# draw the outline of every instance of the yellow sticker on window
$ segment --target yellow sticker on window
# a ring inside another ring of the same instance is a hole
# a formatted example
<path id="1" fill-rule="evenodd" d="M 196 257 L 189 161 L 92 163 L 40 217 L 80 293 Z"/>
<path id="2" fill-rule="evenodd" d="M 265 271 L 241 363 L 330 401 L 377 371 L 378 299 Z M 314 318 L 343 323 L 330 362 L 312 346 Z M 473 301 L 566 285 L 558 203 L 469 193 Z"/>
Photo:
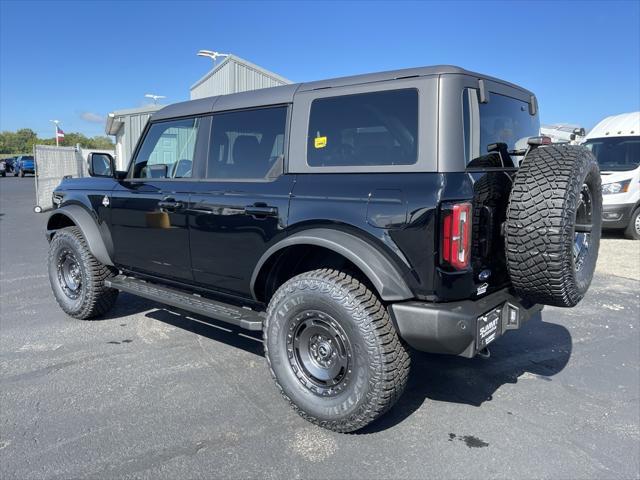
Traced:
<path id="1" fill-rule="evenodd" d="M 325 148 L 327 144 L 327 137 L 325 136 L 321 137 L 316 137 L 314 141 L 314 145 L 316 149 L 318 149 Z"/>

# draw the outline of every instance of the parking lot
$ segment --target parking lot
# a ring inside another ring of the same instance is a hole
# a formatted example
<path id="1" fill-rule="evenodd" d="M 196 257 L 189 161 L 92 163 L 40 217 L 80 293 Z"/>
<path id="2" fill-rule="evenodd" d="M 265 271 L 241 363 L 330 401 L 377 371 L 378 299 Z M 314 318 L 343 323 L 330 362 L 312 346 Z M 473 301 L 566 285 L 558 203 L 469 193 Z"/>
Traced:
<path id="1" fill-rule="evenodd" d="M 334 433 L 312 426 L 294 413 L 277 392 L 266 367 L 259 337 L 214 321 L 170 311 L 151 302 L 121 293 L 115 309 L 105 319 L 83 322 L 65 316 L 51 295 L 46 270 L 47 243 L 43 234 L 46 214 L 33 214 L 33 178 L 0 178 L 0 477 L 5 478 L 194 478 L 199 477 L 332 478 L 639 478 L 640 467 L 640 244 L 609 233 L 603 241 L 597 274 L 586 299 L 575 309 L 547 308 L 521 330 L 508 333 L 493 345 L 491 359 L 466 359 L 415 353 L 408 390 L 391 412 L 362 432 L 347 435 Z"/>

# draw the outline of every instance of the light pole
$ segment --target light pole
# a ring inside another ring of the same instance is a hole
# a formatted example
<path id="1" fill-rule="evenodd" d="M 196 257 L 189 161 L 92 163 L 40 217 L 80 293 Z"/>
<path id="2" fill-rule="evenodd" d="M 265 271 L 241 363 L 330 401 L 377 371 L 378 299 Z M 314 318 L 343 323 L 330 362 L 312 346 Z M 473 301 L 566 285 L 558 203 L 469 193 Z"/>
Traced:
<path id="1" fill-rule="evenodd" d="M 60 123 L 59 120 L 50 120 L 55 126 L 55 133 L 56 147 L 60 146 L 59 145 L 58 125 Z"/>
<path id="2" fill-rule="evenodd" d="M 198 56 L 207 57 L 212 59 L 214 66 L 215 66 L 217 58 L 220 57 L 227 57 L 230 55 L 214 51 L 208 50 L 199 50 L 197 53 Z"/>
<path id="3" fill-rule="evenodd" d="M 145 94 L 145 98 L 149 98 L 153 100 L 155 106 L 157 103 L 158 99 L 162 99 L 166 98 L 166 96 L 151 94 Z"/>

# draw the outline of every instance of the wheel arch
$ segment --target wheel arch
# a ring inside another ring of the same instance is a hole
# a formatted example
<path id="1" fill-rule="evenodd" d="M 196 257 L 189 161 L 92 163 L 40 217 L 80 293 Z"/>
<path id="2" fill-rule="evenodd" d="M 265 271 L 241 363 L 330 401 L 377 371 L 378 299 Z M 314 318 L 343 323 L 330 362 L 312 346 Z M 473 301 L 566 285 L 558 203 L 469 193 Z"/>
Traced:
<path id="1" fill-rule="evenodd" d="M 265 301 L 268 296 L 267 286 L 272 269 L 282 265 L 290 264 L 301 251 L 309 251 L 317 253 L 321 251 L 328 252 L 343 259 L 349 264 L 357 268 L 384 301 L 397 301 L 411 299 L 414 295 L 402 274 L 401 270 L 376 247 L 369 242 L 347 232 L 326 228 L 315 228 L 292 234 L 271 247 L 265 252 L 257 263 L 252 276 L 250 286 L 253 297 L 259 301 Z M 312 268 L 320 268 L 318 264 Z"/>
<path id="2" fill-rule="evenodd" d="M 91 252 L 97 260 L 106 265 L 114 266 L 109 250 L 98 225 L 96 221 L 88 211 L 79 205 L 68 205 L 55 210 L 50 215 L 47 221 L 46 237 L 50 242 L 58 229 L 76 225 L 82 231 Z"/>

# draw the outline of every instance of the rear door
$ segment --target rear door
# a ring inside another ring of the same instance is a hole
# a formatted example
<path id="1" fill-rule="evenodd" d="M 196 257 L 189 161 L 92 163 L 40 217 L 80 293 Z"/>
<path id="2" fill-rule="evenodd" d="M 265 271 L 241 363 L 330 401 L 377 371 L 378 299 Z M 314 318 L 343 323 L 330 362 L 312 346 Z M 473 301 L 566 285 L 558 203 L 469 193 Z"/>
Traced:
<path id="1" fill-rule="evenodd" d="M 115 261 L 121 267 L 143 273 L 181 281 L 192 281 L 189 247 L 188 212 L 189 198 L 197 183 L 197 166 L 204 164 L 210 117 L 192 117 L 154 123 L 149 127 L 132 163 L 127 178 L 119 183 L 112 193 L 111 202 L 111 229 L 114 243 Z"/>
<path id="2" fill-rule="evenodd" d="M 491 291 L 505 286 L 508 282 L 504 241 L 502 233 L 502 225 L 506 219 L 506 215 L 513 179 L 522 156 L 514 154 L 514 150 L 523 151 L 527 148 L 527 138 L 539 135 L 539 120 L 537 114 L 530 111 L 529 103 L 521 98 L 514 98 L 519 92 L 503 88 L 498 91 L 491 91 L 486 103 L 479 102 L 477 90 L 468 88 L 463 91 L 463 105 L 465 140 L 466 169 L 472 179 L 474 196 L 473 200 L 472 263 L 475 278 L 482 278 L 489 272 L 490 277 L 489 288 L 479 286 L 479 291 Z"/>
<path id="3" fill-rule="evenodd" d="M 194 281 L 227 294 L 250 298 L 250 280 L 257 262 L 267 249 L 284 236 L 288 218 L 289 199 L 294 180 L 293 176 L 283 174 L 288 112 L 287 105 L 213 114 L 207 167 L 205 177 L 191 197 L 190 208 L 191 251 Z"/>

